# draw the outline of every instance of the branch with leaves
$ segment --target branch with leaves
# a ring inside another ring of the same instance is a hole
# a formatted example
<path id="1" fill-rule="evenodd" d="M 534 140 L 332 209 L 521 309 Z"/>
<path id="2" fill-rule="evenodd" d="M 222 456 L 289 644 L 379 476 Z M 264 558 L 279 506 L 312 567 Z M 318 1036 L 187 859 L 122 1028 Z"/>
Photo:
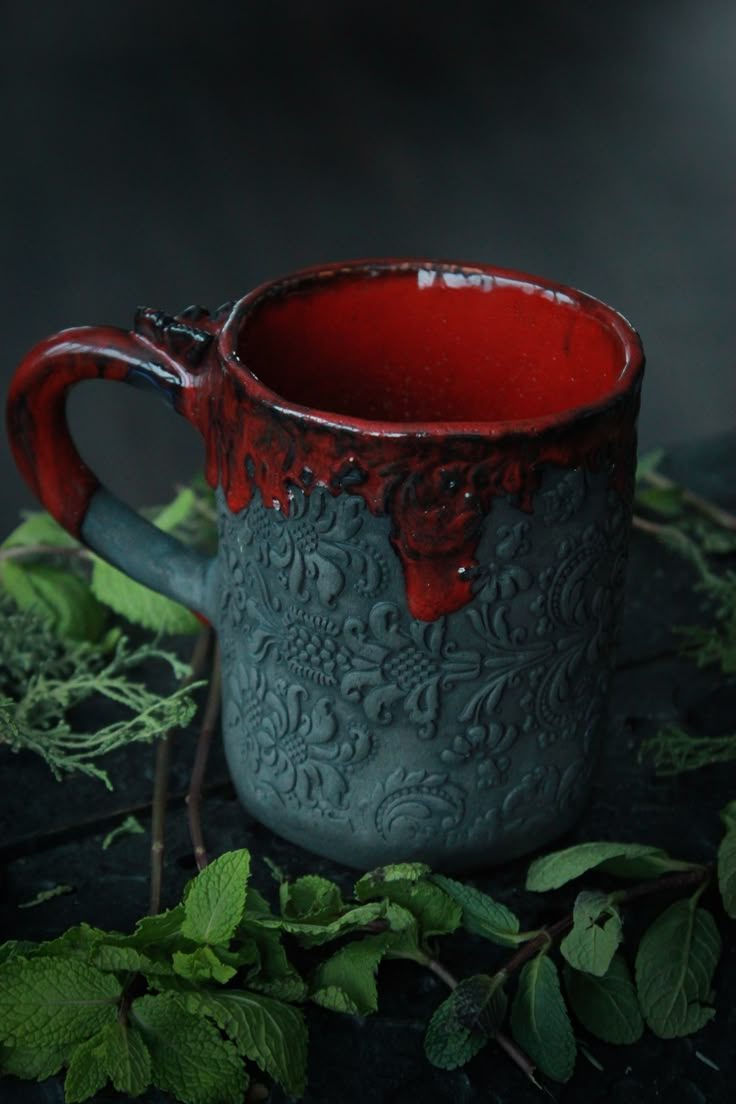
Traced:
<path id="1" fill-rule="evenodd" d="M 540 857 L 528 868 L 527 889 L 541 894 L 588 876 L 639 880 L 624 890 L 580 889 L 569 914 L 547 928 L 523 932 L 516 914 L 476 888 L 432 872 L 419 862 L 387 866 L 360 877 L 347 901 L 336 883 L 313 874 L 280 882 L 275 910 L 251 883 L 248 851 L 225 852 L 189 884 L 180 904 L 168 912 L 142 919 L 128 936 L 81 925 L 46 943 L 9 942 L 0 948 L 0 1059 L 4 1072 L 39 1081 L 64 1069 L 66 1104 L 87 1100 L 106 1084 L 135 1097 L 152 1084 L 186 1104 L 240 1104 L 253 1075 L 268 1075 L 297 1097 L 306 1090 L 308 1034 L 305 1010 L 310 1002 L 337 1013 L 365 1016 L 378 1010 L 376 972 L 383 961 L 406 958 L 434 971 L 452 990 L 431 1017 L 424 1040 L 427 1058 L 441 1069 L 456 1069 L 495 1041 L 536 1085 L 537 1073 L 560 1083 L 573 1076 L 577 1049 L 573 1017 L 593 1036 L 615 1045 L 636 1043 L 646 1027 L 664 1040 L 691 1034 L 712 1019 L 712 981 L 722 947 L 715 920 L 700 901 L 710 882 L 712 867 L 679 861 L 650 845 L 592 842 Z M 512 951 L 506 962 L 458 981 L 436 960 L 434 941 L 464 931 Z M 623 950 L 622 912 L 644 898 L 686 891 L 655 918 L 639 942 L 632 973 Z M 717 855 L 717 879 L 726 913 L 736 919 L 736 800 L 722 812 L 726 831 Z M 300 962 L 312 960 L 306 971 L 294 965 L 291 948 L 300 947 Z M 563 958 L 562 984 L 555 955 Z M 507 993 L 515 985 L 509 1014 Z"/>
<path id="2" fill-rule="evenodd" d="M 692 566 L 696 576 L 694 588 L 702 597 L 708 620 L 706 624 L 682 627 L 677 630 L 682 654 L 700 667 L 716 667 L 728 681 L 736 676 L 736 570 L 718 562 L 736 554 L 736 516 L 661 474 L 658 469 L 664 454 L 659 450 L 643 456 L 638 465 L 636 499 L 638 507 L 658 516 L 656 521 L 638 514 L 634 516 L 634 526 L 653 537 Z M 736 732 L 710 737 L 693 734 L 680 725 L 672 724 L 664 727 L 641 747 L 641 756 L 652 758 L 660 775 L 675 775 L 710 765 L 736 761 Z"/>

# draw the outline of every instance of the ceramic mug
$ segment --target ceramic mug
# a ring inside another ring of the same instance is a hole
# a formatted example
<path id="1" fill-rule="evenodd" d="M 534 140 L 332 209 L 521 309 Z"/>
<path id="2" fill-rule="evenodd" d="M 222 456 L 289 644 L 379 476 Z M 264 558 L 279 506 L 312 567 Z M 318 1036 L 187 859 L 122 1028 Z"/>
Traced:
<path id="1" fill-rule="evenodd" d="M 605 725 L 615 640 L 622 602 L 635 464 L 636 422 L 644 360 L 638 335 L 620 315 L 589 296 L 542 279 L 489 267 L 422 261 L 378 260 L 314 268 L 268 284 L 214 314 L 192 307 L 175 317 L 139 310 L 133 331 L 84 327 L 64 331 L 34 348 L 17 371 L 9 397 L 9 435 L 20 470 L 41 502 L 68 530 L 129 575 L 194 609 L 217 627 L 223 660 L 223 731 L 230 771 L 244 807 L 274 831 L 308 849 L 360 868 L 413 858 L 449 871 L 500 862 L 542 845 L 567 830 L 584 807 Z M 152 527 L 105 489 L 78 455 L 67 428 L 64 400 L 72 385 L 95 377 L 152 389 L 195 426 L 206 440 L 207 479 L 217 490 L 220 549 L 212 561 Z"/>

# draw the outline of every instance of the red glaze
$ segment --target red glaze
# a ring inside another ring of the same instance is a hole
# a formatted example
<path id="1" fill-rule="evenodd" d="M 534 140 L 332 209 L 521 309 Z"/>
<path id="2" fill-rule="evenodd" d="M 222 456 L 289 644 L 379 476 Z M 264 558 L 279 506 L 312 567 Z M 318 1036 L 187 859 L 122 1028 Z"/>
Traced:
<path id="1" fill-rule="evenodd" d="M 257 290 L 236 305 L 220 333 L 221 318 L 192 307 L 176 320 L 149 310 L 138 317 L 136 335 L 112 329 L 65 331 L 30 352 L 10 387 L 8 418 L 11 441 L 21 472 L 52 514 L 77 536 L 97 480 L 78 455 L 65 426 L 65 397 L 72 384 L 91 377 L 146 383 L 165 393 L 206 438 L 208 482 L 222 485 L 231 511 L 245 508 L 257 487 L 266 501 L 289 511 L 290 489 L 325 485 L 333 493 L 360 493 L 374 515 L 391 517 L 393 542 L 404 569 L 409 607 L 414 617 L 429 621 L 463 606 L 471 597 L 471 570 L 482 523 L 498 494 L 515 495 L 520 508 L 528 511 L 544 465 L 607 469 L 614 487 L 630 498 L 635 462 L 635 428 L 644 355 L 636 334 L 618 314 L 585 295 L 533 278 L 503 271 L 418 262 L 364 262 L 308 271 Z"/>

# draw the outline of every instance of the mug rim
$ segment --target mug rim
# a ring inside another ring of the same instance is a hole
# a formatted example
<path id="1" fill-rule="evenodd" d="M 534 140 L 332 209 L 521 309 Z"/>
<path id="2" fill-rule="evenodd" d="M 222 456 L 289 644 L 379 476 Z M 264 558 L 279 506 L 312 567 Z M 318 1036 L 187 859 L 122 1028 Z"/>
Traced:
<path id="1" fill-rule="evenodd" d="M 261 284 L 234 303 L 217 339 L 219 355 L 224 366 L 235 375 L 249 396 L 283 415 L 311 424 L 374 436 L 441 438 L 454 435 L 493 438 L 541 434 L 549 430 L 561 430 L 582 420 L 606 413 L 637 389 L 645 367 L 645 356 L 640 335 L 626 317 L 602 301 L 579 290 L 535 275 L 482 263 L 477 264 L 428 258 L 369 258 L 335 262 L 299 269 Z M 535 288 L 557 300 L 561 297 L 576 305 L 618 337 L 623 354 L 623 365 L 614 383 L 595 401 L 570 407 L 557 412 L 522 419 L 402 421 L 363 418 L 293 402 L 268 386 L 244 363 L 237 351 L 240 334 L 249 317 L 259 305 L 274 296 L 296 290 L 301 286 L 362 273 L 366 278 L 385 273 L 418 272 L 423 270 L 437 274 L 484 278 Z"/>

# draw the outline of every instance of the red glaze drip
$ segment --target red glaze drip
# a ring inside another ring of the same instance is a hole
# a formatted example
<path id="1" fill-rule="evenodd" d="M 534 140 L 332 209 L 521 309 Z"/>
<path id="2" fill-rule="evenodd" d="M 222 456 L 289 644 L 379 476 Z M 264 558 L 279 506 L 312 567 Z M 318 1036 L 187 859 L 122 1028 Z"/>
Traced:
<path id="1" fill-rule="evenodd" d="M 448 433 L 431 437 L 416 435 L 392 436 L 346 429 L 277 409 L 245 393 L 238 381 L 228 374 L 210 389 L 206 425 L 201 425 L 207 448 L 207 479 L 213 487 L 221 483 L 229 508 L 235 513 L 249 504 L 256 487 L 267 505 L 276 504 L 288 514 L 291 486 L 307 493 L 318 483 L 334 493 L 360 494 L 373 515 L 391 517 L 393 544 L 403 566 L 410 612 L 416 619 L 432 620 L 462 607 L 472 598 L 470 574 L 483 521 L 498 495 L 514 495 L 520 509 L 528 512 L 544 466 L 570 469 L 608 470 L 612 485 L 628 502 L 633 488 L 638 388 L 615 401 L 602 413 L 563 423 L 539 435 L 511 434 L 497 440 L 490 436 Z"/>

